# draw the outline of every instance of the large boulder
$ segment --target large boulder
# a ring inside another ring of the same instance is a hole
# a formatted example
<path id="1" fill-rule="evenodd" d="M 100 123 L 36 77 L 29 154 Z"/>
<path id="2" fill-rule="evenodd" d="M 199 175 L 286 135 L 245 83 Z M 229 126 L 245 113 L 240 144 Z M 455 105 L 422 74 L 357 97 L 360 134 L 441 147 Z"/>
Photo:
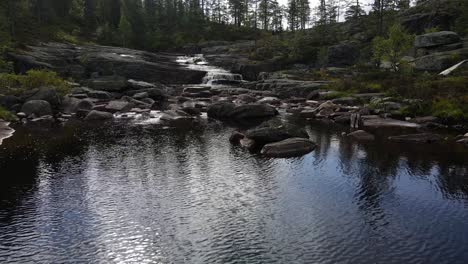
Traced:
<path id="1" fill-rule="evenodd" d="M 278 114 L 278 111 L 274 107 L 264 104 L 247 104 L 245 105 L 237 106 L 230 112 L 229 117 L 235 120 L 253 119 L 260 118 L 265 118 L 272 117 Z"/>
<path id="2" fill-rule="evenodd" d="M 25 113 L 28 116 L 33 115 L 37 117 L 48 115 L 52 115 L 52 109 L 50 103 L 44 100 L 31 100 L 22 105 L 21 112 Z"/>
<path id="3" fill-rule="evenodd" d="M 207 112 L 208 117 L 219 119 L 224 119 L 229 118 L 231 113 L 235 108 L 236 107 L 234 103 L 228 102 L 218 102 L 208 107 Z"/>
<path id="4" fill-rule="evenodd" d="M 422 35 L 416 36 L 414 44 L 415 48 L 429 48 L 446 45 L 460 42 L 461 40 L 460 36 L 456 33 L 451 31 L 441 31 L 439 32 L 435 32 Z"/>
<path id="5" fill-rule="evenodd" d="M 333 66 L 341 67 L 346 66 L 351 66 L 357 63 L 359 56 L 360 52 L 357 46 L 353 43 L 347 42 L 349 43 L 343 43 L 339 44 L 329 47 L 328 52 L 328 65 Z"/>
<path id="6" fill-rule="evenodd" d="M 283 127 L 261 127 L 259 128 L 254 128 L 246 131 L 245 136 L 250 139 L 254 140 L 255 142 L 263 145 L 269 143 L 276 142 L 289 138 L 294 137 Z"/>
<path id="7" fill-rule="evenodd" d="M 304 155 L 314 150 L 316 146 L 311 140 L 303 138 L 291 138 L 278 142 L 268 144 L 263 147 L 261 151 L 262 154 L 269 157 L 281 158 L 296 157 Z"/>
<path id="8" fill-rule="evenodd" d="M 23 96 L 24 101 L 39 100 L 43 100 L 49 102 L 52 106 L 56 107 L 57 106 L 61 103 L 61 99 L 57 93 L 56 88 L 54 87 L 40 87 L 42 88 L 37 88 L 26 92 Z"/>

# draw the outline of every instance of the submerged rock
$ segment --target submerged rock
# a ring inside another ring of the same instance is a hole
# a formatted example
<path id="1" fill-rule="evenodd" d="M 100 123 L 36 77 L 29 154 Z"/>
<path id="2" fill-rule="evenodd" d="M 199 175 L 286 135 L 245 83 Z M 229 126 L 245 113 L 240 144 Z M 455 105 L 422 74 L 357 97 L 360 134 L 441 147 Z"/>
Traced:
<path id="1" fill-rule="evenodd" d="M 263 147 L 261 151 L 262 154 L 269 157 L 280 158 L 296 157 L 304 155 L 314 150 L 316 146 L 311 140 L 303 138 L 290 138 L 285 140 L 273 143 L 268 144 Z"/>
<path id="2" fill-rule="evenodd" d="M 372 118 L 365 118 L 365 116 L 363 116 L 362 121 L 364 127 L 375 128 L 418 128 L 422 127 L 419 124 L 403 121 L 387 118 L 382 118 L 378 117 Z"/>
<path id="3" fill-rule="evenodd" d="M 348 137 L 352 137 L 359 140 L 374 140 L 375 138 L 375 136 L 363 130 L 359 130 L 352 132 L 347 135 Z"/>
<path id="4" fill-rule="evenodd" d="M 417 134 L 411 134 L 395 136 L 392 136 L 388 138 L 389 140 L 397 142 L 405 142 L 424 143 L 431 143 L 441 141 L 443 140 L 443 137 L 437 134 L 427 133 L 419 133 Z"/>

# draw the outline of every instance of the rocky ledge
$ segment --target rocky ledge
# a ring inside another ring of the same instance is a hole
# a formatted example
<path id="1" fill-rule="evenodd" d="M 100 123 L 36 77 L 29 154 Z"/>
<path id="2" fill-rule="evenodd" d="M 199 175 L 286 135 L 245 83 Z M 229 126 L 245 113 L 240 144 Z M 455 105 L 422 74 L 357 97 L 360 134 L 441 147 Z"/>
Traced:
<path id="1" fill-rule="evenodd" d="M 135 79 L 150 82 L 158 82 L 168 84 L 195 83 L 200 83 L 206 72 L 188 69 L 183 67 L 176 63 L 178 54 L 157 53 L 153 53 L 124 48 L 94 45 L 78 45 L 58 43 L 43 43 L 36 46 L 29 46 L 17 52 L 8 54 L 9 58 L 14 62 L 16 72 L 25 72 L 30 69 L 44 68 L 59 72 L 62 76 L 71 77 L 76 80 L 95 82 L 95 78 L 103 76 L 118 76 L 127 79 Z"/>

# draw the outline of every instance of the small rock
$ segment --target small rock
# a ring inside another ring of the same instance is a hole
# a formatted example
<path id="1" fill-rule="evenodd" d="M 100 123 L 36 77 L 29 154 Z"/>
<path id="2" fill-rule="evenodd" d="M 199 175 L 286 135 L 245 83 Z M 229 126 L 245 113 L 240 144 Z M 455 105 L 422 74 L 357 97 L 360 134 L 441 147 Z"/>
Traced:
<path id="1" fill-rule="evenodd" d="M 89 112 L 85 118 L 86 121 L 106 120 L 113 119 L 113 117 L 114 117 L 112 113 L 100 111 L 94 110 L 93 110 Z"/>
<path id="2" fill-rule="evenodd" d="M 230 144 L 234 144 L 236 145 L 240 144 L 240 139 L 241 141 L 244 137 L 245 139 L 245 135 L 237 131 L 236 131 L 230 136 L 229 141 L 232 143 Z"/>

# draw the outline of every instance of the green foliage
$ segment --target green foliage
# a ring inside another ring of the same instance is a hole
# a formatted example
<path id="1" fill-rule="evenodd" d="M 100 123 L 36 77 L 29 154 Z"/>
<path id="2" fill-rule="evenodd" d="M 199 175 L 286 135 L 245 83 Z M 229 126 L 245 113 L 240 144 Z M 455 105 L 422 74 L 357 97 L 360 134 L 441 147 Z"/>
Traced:
<path id="1" fill-rule="evenodd" d="M 66 81 L 61 78 L 54 72 L 49 71 L 45 70 L 29 70 L 26 75 L 6 74 L 0 74 L 0 92 L 10 94 L 21 94 L 22 92 L 36 88 L 47 86 L 55 87 L 57 91 L 60 95 L 64 95 L 68 93 L 70 89 L 70 85 Z"/>
<path id="2" fill-rule="evenodd" d="M 413 36 L 405 32 L 405 31 L 400 24 L 395 24 L 389 29 L 388 38 L 377 37 L 373 40 L 372 44 L 373 48 L 373 57 L 378 63 L 379 66 L 382 60 L 387 60 L 390 62 L 391 66 L 394 71 L 400 71 L 399 65 L 403 56 L 412 46 L 414 38 Z"/>
<path id="3" fill-rule="evenodd" d="M 432 106 L 432 111 L 433 115 L 446 120 L 452 121 L 463 120 L 467 120 L 468 118 L 468 112 L 465 112 L 468 110 L 466 105 L 464 106 L 455 100 L 443 99 L 435 99 Z"/>
<path id="4" fill-rule="evenodd" d="M 0 119 L 6 121 L 12 121 L 16 120 L 16 119 L 15 115 L 7 110 L 0 106 Z"/>

